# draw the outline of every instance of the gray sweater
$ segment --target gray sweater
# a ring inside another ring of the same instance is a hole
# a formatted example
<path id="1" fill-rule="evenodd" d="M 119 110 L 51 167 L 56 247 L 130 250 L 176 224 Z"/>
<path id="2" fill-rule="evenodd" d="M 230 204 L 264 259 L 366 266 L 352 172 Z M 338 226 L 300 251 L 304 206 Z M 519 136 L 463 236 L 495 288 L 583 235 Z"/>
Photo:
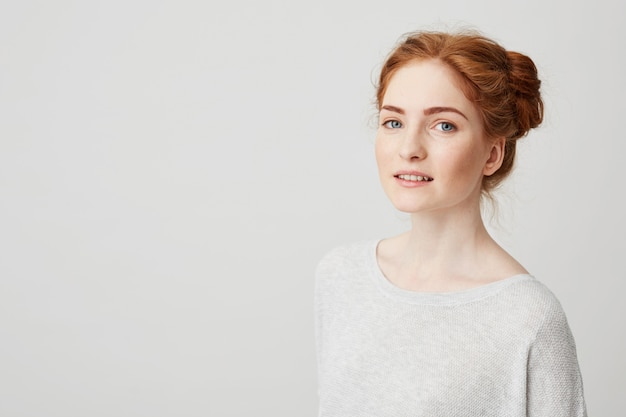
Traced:
<path id="1" fill-rule="evenodd" d="M 454 416 L 509 417 L 515 416 L 570 417 L 586 416 L 582 384 L 574 341 L 564 313 L 557 299 L 543 284 L 530 275 L 519 275 L 469 290 L 445 293 L 420 293 L 400 289 L 386 279 L 378 267 L 375 254 L 377 242 L 363 242 L 334 249 L 322 259 L 317 268 L 315 301 L 319 382 L 320 417 L 450 417 Z"/>

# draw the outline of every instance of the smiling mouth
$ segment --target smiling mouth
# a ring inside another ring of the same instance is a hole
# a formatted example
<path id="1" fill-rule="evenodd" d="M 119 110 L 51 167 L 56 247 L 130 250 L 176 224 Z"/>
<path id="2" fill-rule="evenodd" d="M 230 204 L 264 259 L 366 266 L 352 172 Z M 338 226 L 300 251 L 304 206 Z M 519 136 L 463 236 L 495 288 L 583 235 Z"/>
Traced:
<path id="1" fill-rule="evenodd" d="M 399 175 L 396 175 L 395 177 L 406 181 L 425 182 L 433 181 L 433 178 L 426 176 L 418 175 L 414 175 L 403 174 Z"/>

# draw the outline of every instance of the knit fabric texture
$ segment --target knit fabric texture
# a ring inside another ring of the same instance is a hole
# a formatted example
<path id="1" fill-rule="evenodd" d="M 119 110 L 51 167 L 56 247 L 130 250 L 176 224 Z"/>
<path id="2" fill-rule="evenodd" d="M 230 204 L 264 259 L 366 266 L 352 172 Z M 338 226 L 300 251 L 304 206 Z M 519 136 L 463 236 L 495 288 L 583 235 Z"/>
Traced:
<path id="1" fill-rule="evenodd" d="M 531 275 L 519 275 L 469 290 L 444 293 L 423 293 L 408 291 L 395 286 L 384 277 L 376 262 L 376 242 L 368 241 L 337 248 L 326 255 L 317 266 L 315 296 L 317 352 L 319 376 L 319 417 L 450 417 L 454 416 L 509 417 L 572 417 L 587 416 L 574 340 L 561 305 L 551 291 Z"/>

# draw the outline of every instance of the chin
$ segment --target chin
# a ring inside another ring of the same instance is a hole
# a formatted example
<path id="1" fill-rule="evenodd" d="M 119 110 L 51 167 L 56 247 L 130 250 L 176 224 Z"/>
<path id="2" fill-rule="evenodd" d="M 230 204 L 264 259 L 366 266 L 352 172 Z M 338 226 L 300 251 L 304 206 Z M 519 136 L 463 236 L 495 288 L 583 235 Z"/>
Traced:
<path id="1" fill-rule="evenodd" d="M 409 214 L 415 213 L 426 210 L 431 207 L 427 207 L 425 204 L 412 201 L 393 201 L 392 199 L 392 204 L 398 211 Z"/>

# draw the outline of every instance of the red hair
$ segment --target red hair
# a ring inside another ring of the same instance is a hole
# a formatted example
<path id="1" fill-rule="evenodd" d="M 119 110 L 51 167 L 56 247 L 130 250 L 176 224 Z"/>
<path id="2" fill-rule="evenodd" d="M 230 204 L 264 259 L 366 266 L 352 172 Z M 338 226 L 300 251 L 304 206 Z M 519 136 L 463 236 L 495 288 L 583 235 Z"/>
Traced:
<path id="1" fill-rule="evenodd" d="M 537 127 L 543 120 L 543 102 L 539 91 L 541 82 L 538 78 L 536 66 L 530 58 L 520 53 L 508 51 L 494 41 L 476 33 L 413 32 L 407 35 L 386 59 L 381 71 L 376 96 L 376 103 L 379 111 L 389 82 L 397 70 L 415 60 L 428 59 L 435 59 L 447 65 L 458 73 L 463 81 L 461 88 L 468 99 L 475 104 L 482 117 L 484 130 L 488 138 L 506 138 L 503 164 L 493 175 L 483 177 L 482 190 L 487 194 L 509 175 L 515 160 L 516 140 L 526 135 L 530 129 Z"/>

